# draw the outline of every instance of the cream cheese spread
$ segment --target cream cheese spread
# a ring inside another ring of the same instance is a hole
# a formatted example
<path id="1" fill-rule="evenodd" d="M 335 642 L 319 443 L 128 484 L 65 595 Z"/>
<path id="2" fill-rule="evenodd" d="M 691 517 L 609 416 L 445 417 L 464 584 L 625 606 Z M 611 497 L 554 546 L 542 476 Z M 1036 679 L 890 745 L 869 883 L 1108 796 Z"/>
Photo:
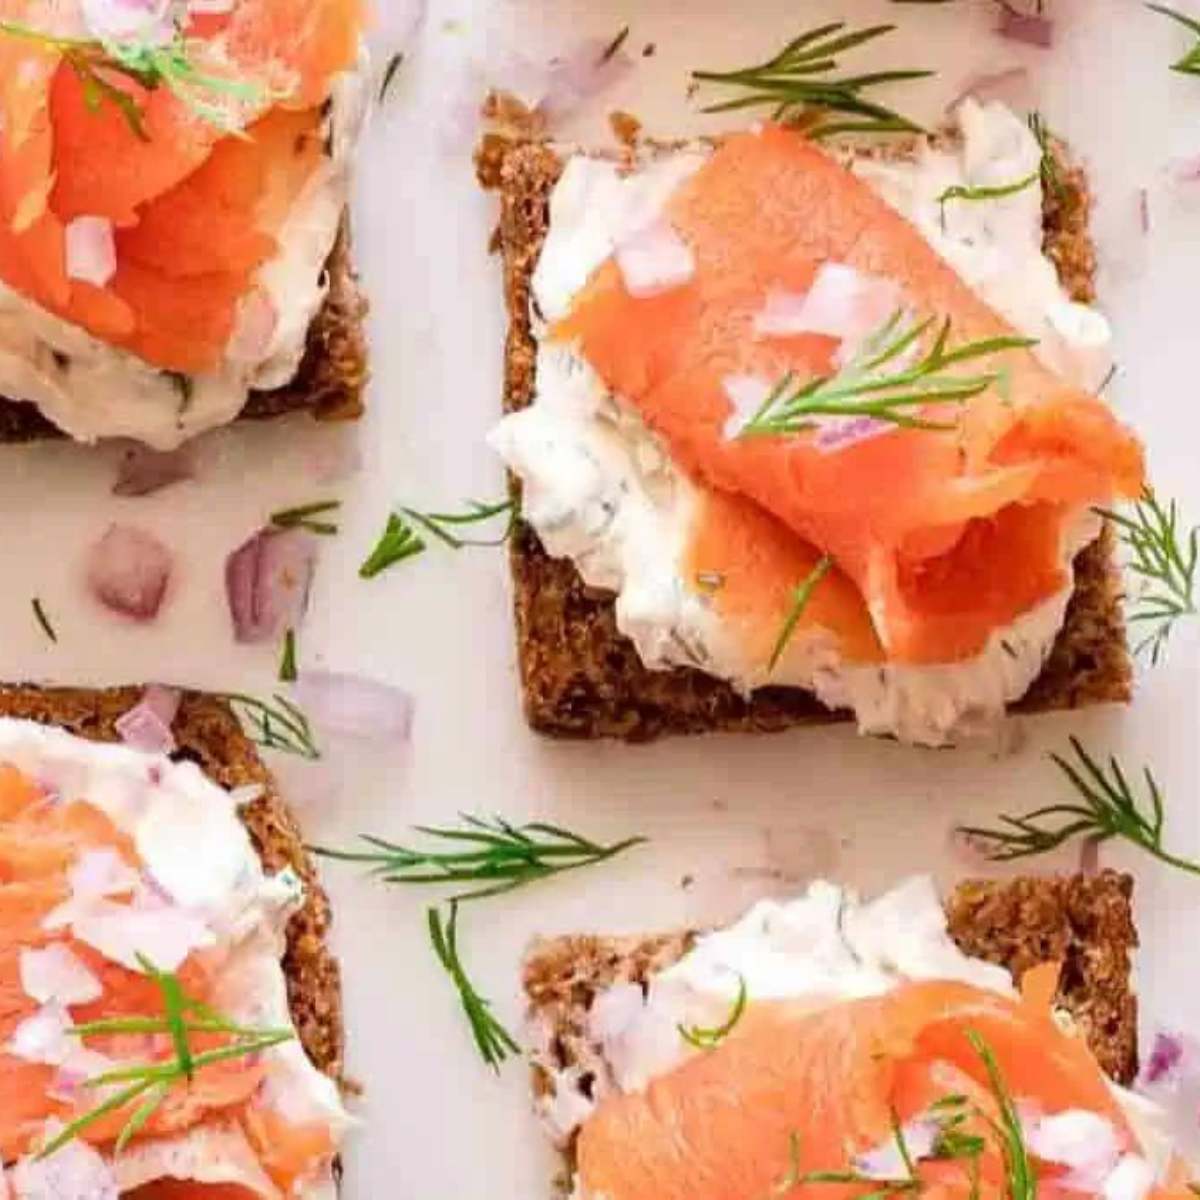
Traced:
<path id="1" fill-rule="evenodd" d="M 538 349 L 535 398 L 530 407 L 504 418 L 490 435 L 491 444 L 524 483 L 524 512 L 550 554 L 573 559 L 586 583 L 615 592 L 617 623 L 652 669 L 689 665 L 734 683 L 743 693 L 768 683 L 811 689 L 828 705 L 853 709 L 862 731 L 922 744 L 941 745 L 997 718 L 1036 679 L 1060 627 L 1071 592 L 1070 567 L 1075 554 L 1098 534 L 1099 524 L 1086 509 L 1067 525 L 1060 552 L 1068 584 L 1008 627 L 996 630 L 979 656 L 937 666 L 853 665 L 843 662 L 831 636 L 818 629 L 793 638 L 774 672 L 748 658 L 742 643 L 684 576 L 683 559 L 699 493 L 630 406 L 608 391 L 589 364 L 573 349 L 541 340 Z M 1085 388 L 1098 387 L 1110 363 L 1110 330 L 1102 315 L 1067 298 L 1041 248 L 1041 187 L 1036 178 L 1014 194 L 985 202 L 938 203 L 948 186 L 995 186 L 1037 174 L 1041 150 L 1025 124 L 1003 105 L 967 101 L 958 110 L 962 136 L 954 147 L 925 147 L 913 160 L 855 159 L 855 170 L 918 228 L 978 293 L 1020 330 L 1039 340 L 1035 350 L 1048 366 Z M 548 236 L 533 277 L 533 314 L 536 331 L 568 313 L 574 295 L 621 241 L 653 223 L 671 193 L 706 161 L 703 152 L 677 151 L 625 176 L 615 164 L 581 155 L 571 157 L 551 199 Z"/>
<path id="2" fill-rule="evenodd" d="M 240 797 L 217 786 L 192 763 L 178 763 L 120 745 L 95 743 L 31 722 L 0 718 L 0 764 L 11 764 L 62 801 L 84 800 L 103 811 L 133 842 L 155 895 L 168 905 L 155 912 L 182 912 L 191 922 L 190 940 L 198 947 L 221 946 L 226 952 L 214 981 L 213 1004 L 233 1021 L 254 1028 L 287 1028 L 293 1026 L 280 962 L 285 948 L 285 925 L 302 900 L 302 884 L 290 870 L 267 876 L 236 810 Z M 263 1099 L 285 1119 L 296 1124 L 318 1123 L 328 1129 L 336 1146 L 352 1124 L 334 1083 L 311 1063 L 297 1038 L 264 1051 Z M 235 1142 L 233 1132 L 219 1128 L 195 1131 L 195 1138 L 161 1139 L 125 1152 L 123 1169 L 139 1174 L 136 1183 L 157 1176 L 143 1173 L 159 1165 L 158 1175 L 173 1173 L 179 1162 L 206 1161 L 207 1181 L 246 1180 L 241 1168 L 250 1151 L 239 1142 L 234 1158 L 224 1163 L 212 1159 L 218 1147 Z M 327 1200 L 336 1194 L 329 1169 L 294 1194 L 309 1200 Z M 77 937 L 87 930 L 85 918 L 68 902 L 46 919 L 53 924 L 70 922 Z M 167 970 L 179 964 L 169 960 L 155 963 Z M 122 962 L 126 955 L 114 947 L 111 956 Z"/>
<path id="3" fill-rule="evenodd" d="M 0 284 L 0 394 L 30 402 L 63 431 L 84 443 L 111 437 L 128 437 L 167 450 L 206 430 L 228 423 L 242 410 L 251 390 L 278 388 L 295 376 L 305 349 L 307 333 L 329 290 L 324 267 L 336 239 L 349 194 L 352 160 L 366 111 L 366 51 L 356 69 L 335 79 L 326 132 L 330 152 L 303 191 L 278 234 L 279 252 L 261 268 L 240 309 L 224 362 L 217 371 L 189 377 L 159 370 L 131 353 L 109 345 Z"/>

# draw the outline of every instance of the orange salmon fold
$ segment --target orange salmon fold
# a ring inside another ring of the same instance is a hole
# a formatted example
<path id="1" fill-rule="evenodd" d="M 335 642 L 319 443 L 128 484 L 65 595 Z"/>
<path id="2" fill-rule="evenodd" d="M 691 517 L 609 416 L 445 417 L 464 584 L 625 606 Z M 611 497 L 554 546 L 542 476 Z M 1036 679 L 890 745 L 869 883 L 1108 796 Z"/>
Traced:
<path id="1" fill-rule="evenodd" d="M 896 1129 L 916 1120 L 932 1120 L 951 1097 L 965 1115 L 958 1131 L 982 1135 L 986 1145 L 979 1159 L 980 1196 L 993 1200 L 1006 1196 L 1004 1158 L 992 1124 L 1002 1118 L 1001 1101 L 972 1035 L 986 1047 L 1002 1077 L 1005 1096 L 1019 1111 L 1089 1110 L 1110 1122 L 1122 1147 L 1137 1153 L 1136 1137 L 1082 1037 L 1066 1033 L 1053 1019 L 1045 985 L 1053 970 L 1016 999 L 961 983 L 936 981 L 907 983 L 882 996 L 840 1002 L 821 1008 L 785 1001 L 753 1002 L 730 1036 L 713 1050 L 694 1056 L 640 1092 L 605 1099 L 580 1131 L 576 1148 L 579 1196 L 593 1200 L 761 1200 L 774 1195 L 796 1200 L 852 1200 L 884 1185 L 803 1180 L 810 1172 L 854 1173 L 858 1158 L 895 1141 Z M 925 1193 L 965 1200 L 972 1190 L 963 1162 L 919 1155 L 914 1169 Z M 1066 1195 L 1060 1164 L 1034 1162 L 1039 1196 Z"/>
<path id="2" fill-rule="evenodd" d="M 976 296 L 917 230 L 851 173 L 798 133 L 768 126 L 728 138 L 673 196 L 664 216 L 694 256 L 695 272 L 687 282 L 655 295 L 633 296 L 613 258 L 600 267 L 550 337 L 575 346 L 608 386 L 627 400 L 664 441 L 676 463 L 705 488 L 745 498 L 786 527 L 818 557 L 827 553 L 858 591 L 860 602 L 844 623 L 862 657 L 870 657 L 856 631 L 867 612 L 886 659 L 911 663 L 951 662 L 982 652 L 991 632 L 1010 623 L 1069 582 L 1062 565 L 1063 531 L 1085 508 L 1141 494 L 1145 472 L 1140 444 L 1101 401 L 1058 377 L 1025 348 L 959 367 L 966 374 L 1004 370 L 1008 387 L 928 411 L 954 426 L 949 432 L 894 427 L 834 450 L 822 446 L 808 433 L 740 438 L 727 429 L 735 410 L 724 384 L 732 376 L 752 376 L 773 384 L 788 375 L 800 384 L 836 373 L 837 339 L 815 334 L 766 336 L 755 326 L 771 292 L 806 293 L 824 264 L 840 264 L 897 286 L 903 308 L 917 320 L 950 321 L 950 349 L 979 340 L 1016 336 L 1016 331 Z M 726 518 L 721 536 L 735 536 Z"/>

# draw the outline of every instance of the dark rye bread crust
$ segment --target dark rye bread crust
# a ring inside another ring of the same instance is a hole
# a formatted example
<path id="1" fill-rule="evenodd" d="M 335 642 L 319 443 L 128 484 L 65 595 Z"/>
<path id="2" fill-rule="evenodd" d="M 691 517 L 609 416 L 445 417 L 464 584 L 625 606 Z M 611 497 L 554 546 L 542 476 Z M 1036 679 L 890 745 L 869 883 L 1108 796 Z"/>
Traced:
<path id="1" fill-rule="evenodd" d="M 292 1016 L 303 1046 L 316 1067 L 337 1081 L 342 1078 L 344 1041 L 339 967 L 326 942 L 331 918 L 329 902 L 318 881 L 314 864 L 306 851 L 298 825 L 281 798 L 274 781 L 227 704 L 216 697 L 185 692 L 172 729 L 178 748 L 174 758 L 194 761 L 210 779 L 227 789 L 257 784 L 262 794 L 239 812 L 266 870 L 274 872 L 290 866 L 304 882 L 305 901 L 288 925 L 283 963 Z M 95 741 L 117 742 L 116 720 L 138 702 L 141 690 L 133 687 L 97 690 L 0 685 L 0 716 L 37 721 Z"/>
<path id="2" fill-rule="evenodd" d="M 324 303 L 309 329 L 305 352 L 296 375 L 288 384 L 273 390 L 252 392 L 238 419 L 267 419 L 305 410 L 320 421 L 355 420 L 363 414 L 363 393 L 368 377 L 367 350 L 364 321 L 368 305 L 360 292 L 352 261 L 348 226 L 344 222 L 326 265 L 330 284 Z M 31 404 L 0 397 L 0 444 L 62 438 L 66 436 Z"/>
<path id="3" fill-rule="evenodd" d="M 1062 963 L 1057 1005 L 1071 1015 L 1105 1072 L 1118 1083 L 1131 1084 L 1137 1072 L 1137 1003 L 1131 980 L 1131 951 L 1138 945 L 1131 904 L 1133 883 L 1129 876 L 1106 871 L 1094 876 L 1022 878 L 1008 882 L 970 881 L 960 884 L 945 902 L 950 933 L 964 952 L 1009 969 L 1016 980 L 1030 967 L 1049 960 Z M 569 1071 L 582 1093 L 589 1096 L 606 1069 L 600 1048 L 588 1035 L 588 1014 L 597 995 L 618 981 L 645 985 L 653 975 L 678 961 L 693 944 L 695 933 L 681 932 L 653 937 L 568 936 L 537 941 L 524 962 L 523 980 L 531 1024 L 548 1030 L 546 1059 L 532 1067 L 535 1097 L 553 1096 L 555 1083 L 550 1071 Z"/>
<path id="4" fill-rule="evenodd" d="M 583 738 L 614 737 L 643 742 L 662 735 L 724 731 L 768 731 L 851 719 L 848 713 L 830 711 L 810 693 L 796 688 L 762 688 L 746 699 L 726 683 L 689 667 L 657 672 L 644 667 L 633 644 L 617 630 L 612 595 L 586 587 L 571 561 L 549 557 L 530 526 L 520 522 L 510 548 L 519 669 L 526 716 L 533 729 L 552 736 Z M 482 184 L 499 192 L 501 208 L 497 242 L 503 261 L 505 296 L 510 319 L 505 356 L 504 410 L 513 412 L 531 403 L 535 385 L 536 347 L 530 320 L 531 277 L 547 232 L 549 197 L 565 163 L 558 153 L 543 143 L 492 137 L 484 142 L 477 160 Z M 1038 679 L 1013 710 L 1035 712 L 1130 700 L 1132 671 L 1127 650 L 1113 532 L 1107 527 L 1099 540 L 1083 550 L 1075 561 L 1076 586 L 1063 626 Z M 1044 216 L 1045 246 L 1070 294 L 1083 302 L 1094 298 L 1095 255 L 1088 229 L 1090 200 L 1084 173 L 1062 161 L 1062 190 L 1049 189 Z"/>

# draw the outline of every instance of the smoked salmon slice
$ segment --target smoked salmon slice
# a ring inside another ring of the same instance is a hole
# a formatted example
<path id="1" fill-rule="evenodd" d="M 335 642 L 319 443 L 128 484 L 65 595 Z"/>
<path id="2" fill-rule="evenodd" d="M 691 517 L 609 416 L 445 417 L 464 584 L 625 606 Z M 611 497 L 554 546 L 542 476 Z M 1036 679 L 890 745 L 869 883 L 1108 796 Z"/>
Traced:
<path id="1" fill-rule="evenodd" d="M 68 1027 L 148 1017 L 160 1022 L 165 1007 L 160 984 L 150 975 L 126 967 L 83 939 L 69 919 L 56 919 L 60 906 L 78 903 L 76 874 L 88 855 L 103 855 L 129 879 L 106 884 L 103 903 L 112 906 L 146 904 L 133 893 L 142 867 L 133 840 L 102 810 L 81 797 L 68 800 L 48 793 L 15 769 L 0 762 L 0 1152 L 7 1163 L 34 1153 L 46 1142 L 48 1118 L 64 1124 L 88 1113 L 78 1136 L 105 1153 L 111 1151 L 145 1096 L 101 1114 L 91 1112 L 110 1094 L 69 1081 L 67 1068 L 32 1059 L 13 1042 L 19 1028 L 47 1012 L 27 990 L 27 954 L 63 949 L 94 984 L 93 998 L 63 1006 Z M 263 1101 L 266 1066 L 261 1053 L 228 1055 L 171 1082 L 133 1140 L 184 1135 L 214 1122 L 235 1122 L 269 1178 L 285 1193 L 331 1156 L 334 1146 L 332 1130 L 317 1123 L 290 1120 Z M 77 1048 L 109 1061 L 106 1070 L 173 1062 L 175 1053 L 170 1035 L 123 1026 L 76 1035 Z M 182 992 L 194 1001 L 211 1003 L 226 949 L 194 949 L 172 975 Z M 260 1194 L 239 1184 L 202 1184 L 184 1179 L 146 1184 L 136 1195 L 256 1197 Z M 228 1031 L 196 1028 L 187 1035 L 192 1057 L 222 1051 L 231 1044 Z"/>
<path id="2" fill-rule="evenodd" d="M 961 1200 L 973 1194 L 973 1173 L 986 1200 L 1011 1196 L 1005 1183 L 1012 1163 L 1003 1133 L 1007 1120 L 1016 1122 L 1038 1196 L 1070 1192 L 1061 1163 L 1039 1162 L 1027 1147 L 1023 1123 L 1036 1116 L 1082 1110 L 1109 1123 L 1121 1152 L 1139 1152 L 1135 1135 L 1082 1037 L 1066 1032 L 1055 1022 L 1043 988 L 1017 999 L 959 982 L 908 982 L 881 996 L 829 1003 L 823 1007 L 784 1001 L 752 1002 L 739 1024 L 721 1045 L 690 1058 L 640 1091 L 605 1098 L 580 1130 L 576 1147 L 578 1195 L 584 1200 L 755 1200 L 777 1195 L 796 1200 L 846 1200 L 871 1194 L 928 1194 Z M 886 1185 L 909 1172 L 897 1150 L 887 1171 L 866 1165 L 916 1124 L 926 1123 L 930 1145 L 913 1158 L 909 1185 Z M 979 1139 L 973 1166 L 938 1142 L 950 1130 Z"/>
<path id="3" fill-rule="evenodd" d="M 0 33 L 0 281 L 46 310 L 159 368 L 195 375 L 218 367 L 236 323 L 239 303 L 253 290 L 255 272 L 278 252 L 280 229 L 328 156 L 323 133 L 335 79 L 356 64 L 364 19 L 364 0 L 237 0 L 229 13 L 192 22 L 182 44 L 197 75 L 229 85 L 190 95 L 164 83 L 151 88 L 115 70 L 99 69 L 105 84 L 124 94 L 139 116 L 140 131 L 117 102 L 97 99 L 59 49 L 33 39 Z M 69 227 L 82 217 L 107 222 L 113 233 L 117 270 L 106 280 L 71 277 L 67 252 Z M 85 28 L 76 0 L 64 6 L 45 0 L 3 0 L 0 19 L 41 33 Z M 204 106 L 227 115 L 234 126 L 225 129 Z"/>
<path id="4" fill-rule="evenodd" d="M 867 611 L 884 657 L 900 663 L 953 662 L 982 652 L 992 631 L 1009 624 L 1067 584 L 1063 544 L 1069 525 L 1085 508 L 1140 494 L 1143 484 L 1142 449 L 1102 403 L 1045 368 L 1005 321 L 981 301 L 913 227 L 849 171 L 797 132 L 770 125 L 726 140 L 668 201 L 665 220 L 695 262 L 690 277 L 653 293 L 630 291 L 616 255 L 600 267 L 550 334 L 553 341 L 575 347 L 610 388 L 635 408 L 684 471 L 705 488 L 747 499 L 787 527 L 817 557 L 829 555 L 860 595 L 850 630 Z M 811 430 L 742 437 L 730 381 L 756 379 L 766 392 L 786 381 L 795 388 L 839 377 L 841 341 L 822 333 L 764 333 L 761 317 L 775 295 L 805 296 L 829 267 L 888 283 L 898 295 L 895 317 L 926 330 L 905 362 L 932 352 L 938 331 L 946 331 L 945 351 L 995 342 L 1006 347 L 982 368 L 970 361 L 948 368 L 947 379 L 991 372 L 993 381 L 959 403 L 908 409 L 910 416 L 950 428 L 914 428 L 892 422 L 844 444 L 827 444 Z M 752 539 L 748 510 L 740 533 L 723 517 L 721 536 Z"/>

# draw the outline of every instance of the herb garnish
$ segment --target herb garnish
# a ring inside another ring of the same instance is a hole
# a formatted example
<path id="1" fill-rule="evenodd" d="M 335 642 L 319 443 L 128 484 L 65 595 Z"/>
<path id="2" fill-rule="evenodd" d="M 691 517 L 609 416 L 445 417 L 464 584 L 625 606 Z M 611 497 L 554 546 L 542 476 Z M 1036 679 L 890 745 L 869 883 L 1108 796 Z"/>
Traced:
<path id="1" fill-rule="evenodd" d="M 432 907 L 426 912 L 430 939 L 437 957 L 457 989 L 462 1007 L 470 1026 L 474 1042 L 486 1064 L 498 1073 L 500 1065 L 512 1054 L 520 1054 L 520 1047 L 513 1037 L 491 1012 L 490 1002 L 480 996 L 466 975 L 459 956 L 457 941 L 458 904 L 451 900 L 448 920 L 444 925 L 439 909 Z"/>
<path id="2" fill-rule="evenodd" d="M 180 32 L 166 45 L 53 36 L 17 23 L 0 21 L 0 34 L 27 40 L 58 53 L 80 81 L 86 106 L 94 113 L 106 102 L 113 104 L 121 113 L 133 133 L 144 142 L 149 140 L 143 113 L 134 98 L 110 79 L 111 75 L 123 76 L 151 92 L 165 86 L 197 116 L 228 134 L 239 130 L 220 106 L 200 98 L 198 93 L 211 92 L 247 103 L 261 103 L 268 97 L 263 88 L 245 81 L 207 74 L 197 69 L 191 58 L 196 45 Z"/>
<path id="3" fill-rule="evenodd" d="M 554 825 L 540 822 L 517 826 L 498 816 L 488 819 L 462 814 L 465 829 L 416 826 L 416 831 L 454 846 L 449 851 L 419 851 L 367 834 L 361 839 L 375 849 L 369 852 L 340 851 L 312 846 L 314 854 L 342 861 L 372 864 L 372 874 L 391 884 L 479 884 L 483 886 L 454 895 L 453 903 L 498 895 L 558 874 L 599 863 L 647 840 L 643 837 L 632 837 L 606 846 Z"/>
<path id="4" fill-rule="evenodd" d="M 745 977 L 738 973 L 738 991 L 732 1008 L 728 1017 L 720 1026 L 708 1028 L 677 1024 L 678 1033 L 689 1045 L 701 1050 L 713 1049 L 726 1039 L 740 1021 L 746 1010 L 748 999 L 748 992 Z"/>
<path id="5" fill-rule="evenodd" d="M 1039 111 L 1035 110 L 1028 114 L 1027 124 L 1038 145 L 1041 155 L 1039 166 L 1039 173 L 1043 189 L 1060 201 L 1065 194 L 1066 188 L 1061 175 L 1058 159 L 1054 151 L 1051 134 L 1043 116 Z"/>
<path id="6" fill-rule="evenodd" d="M 921 127 L 889 108 L 864 98 L 863 92 L 878 85 L 927 77 L 933 73 L 926 70 L 896 70 L 835 79 L 828 76 L 839 67 L 836 56 L 894 30 L 894 25 L 880 25 L 844 34 L 844 21 L 818 27 L 792 40 L 780 53 L 760 65 L 728 72 L 693 71 L 694 80 L 724 84 L 748 90 L 748 95 L 709 106 L 705 112 L 719 112 L 763 105 L 772 106 L 774 119 L 802 125 L 810 137 L 818 138 L 847 133 L 921 132 Z M 849 119 L 828 119 L 831 113 Z"/>
<path id="7" fill-rule="evenodd" d="M 404 506 L 390 514 L 383 533 L 359 571 L 360 577 L 369 580 L 396 563 L 423 553 L 428 545 L 413 526 L 418 526 L 450 548 L 457 550 L 470 546 L 498 546 L 510 539 L 520 513 L 514 501 L 507 500 L 490 504 L 470 499 L 466 513 L 425 512 Z M 488 521 L 504 513 L 510 517 L 502 536 L 490 539 L 461 538 L 453 529 Z"/>
<path id="8" fill-rule="evenodd" d="M 1128 621 L 1150 629 L 1135 646 L 1135 655 L 1149 649 L 1152 664 L 1158 664 L 1177 619 L 1197 614 L 1196 578 L 1200 552 L 1200 529 L 1193 527 L 1184 535 L 1180 528 L 1176 502 L 1172 501 L 1164 508 L 1152 490 L 1146 489 L 1129 516 L 1109 510 L 1096 510 L 1118 527 L 1122 541 L 1133 556 L 1127 567 L 1142 580 L 1142 591 L 1132 598 L 1133 607 Z"/>
<path id="9" fill-rule="evenodd" d="M 397 76 L 398 72 L 404 61 L 405 56 L 402 51 L 396 51 L 389 60 L 384 71 L 378 94 L 378 102 L 382 103 L 386 100 L 393 83 Z"/>
<path id="10" fill-rule="evenodd" d="M 1053 850 L 1076 837 L 1086 837 L 1100 843 L 1116 838 L 1126 839 L 1163 863 L 1200 876 L 1200 864 L 1171 854 L 1162 846 L 1165 817 L 1161 791 L 1149 767 L 1143 770 L 1149 806 L 1135 796 L 1117 759 L 1110 755 L 1106 770 L 1092 758 L 1077 738 L 1071 736 L 1070 743 L 1078 760 L 1078 765 L 1055 753 L 1050 756 L 1079 794 L 1078 802 L 1048 805 L 1021 816 L 1001 815 L 998 828 L 964 826 L 960 829 L 990 860 L 1004 862 L 1040 855 Z"/>
<path id="11" fill-rule="evenodd" d="M 294 629 L 288 628 L 285 633 L 281 661 L 279 671 L 280 682 L 295 683 L 298 677 L 296 636 Z"/>
<path id="12" fill-rule="evenodd" d="M 40 597 L 33 597 L 31 603 L 32 610 L 36 620 L 42 630 L 51 642 L 57 644 L 58 640 L 57 634 L 46 613 Z"/>
<path id="13" fill-rule="evenodd" d="M 771 672 L 775 669 L 803 614 L 815 589 L 833 567 L 834 561 L 831 556 L 825 555 L 818 562 L 809 574 L 794 591 L 792 606 L 782 626 L 769 660 L 768 668 Z"/>
<path id="14" fill-rule="evenodd" d="M 607 45 L 600 56 L 597 65 L 602 66 L 610 62 L 620 51 L 630 36 L 630 26 L 625 25 Z"/>
<path id="15" fill-rule="evenodd" d="M 1155 3 L 1150 3 L 1146 6 L 1153 11 L 1166 16 L 1183 25 L 1200 39 L 1200 21 L 1166 5 Z M 1200 75 L 1200 40 L 1179 59 L 1170 66 L 1173 71 L 1194 75 Z"/>
<path id="16" fill-rule="evenodd" d="M 99 1088 L 117 1084 L 129 1084 L 66 1126 L 36 1155 L 38 1160 L 49 1157 L 105 1115 L 142 1100 L 122 1127 L 114 1147 L 118 1154 L 152 1117 L 176 1083 L 191 1081 L 205 1066 L 254 1055 L 295 1038 L 292 1029 L 252 1029 L 237 1025 L 207 1005 L 185 994 L 177 975 L 157 969 L 144 955 L 137 955 L 142 971 L 158 986 L 163 1006 L 163 1017 L 153 1018 L 134 1017 L 106 1018 L 69 1027 L 68 1032 L 77 1037 L 120 1034 L 169 1035 L 174 1053 L 170 1060 L 118 1067 L 83 1081 L 83 1088 Z M 194 1053 L 188 1037 L 194 1033 L 225 1034 L 233 1040 L 224 1046 Z"/>
<path id="17" fill-rule="evenodd" d="M 942 225 L 945 226 L 945 205 L 952 200 L 969 201 L 973 202 L 1004 198 L 1021 192 L 1040 180 L 1042 176 L 1042 168 L 1040 167 L 1021 179 L 1010 183 L 997 185 L 952 185 L 943 190 L 936 198 L 940 208 Z"/>
<path id="18" fill-rule="evenodd" d="M 334 521 L 318 519 L 328 514 L 336 513 L 341 507 L 341 500 L 331 500 L 312 503 L 272 513 L 269 518 L 269 523 L 279 529 L 301 528 L 315 534 L 331 536 L 338 533 L 339 527 Z"/>
<path id="19" fill-rule="evenodd" d="M 816 428 L 820 416 L 870 417 L 906 428 L 929 430 L 951 430 L 955 425 L 911 415 L 910 410 L 928 404 L 961 403 L 1004 381 L 1003 370 L 976 375 L 961 375 L 945 371 L 949 366 L 1036 344 L 1032 338 L 1003 336 L 967 343 L 954 350 L 946 350 L 952 324 L 945 318 L 930 349 L 916 363 L 906 364 L 906 354 L 936 322 L 935 316 L 906 326 L 904 313 L 898 311 L 877 331 L 868 338 L 853 360 L 834 375 L 818 377 L 799 387 L 790 373 L 781 379 L 756 413 L 740 430 L 738 437 L 793 435 Z"/>
<path id="20" fill-rule="evenodd" d="M 946 1095 L 932 1104 L 926 1112 L 938 1127 L 928 1159 L 964 1162 L 969 1184 L 968 1200 L 980 1200 L 980 1161 L 987 1146 L 987 1138 L 963 1128 L 968 1118 L 975 1118 L 993 1135 L 1004 1165 L 1005 1185 L 1001 1193 L 1008 1200 L 1036 1200 L 1037 1175 L 1026 1145 L 1020 1118 L 995 1055 L 986 1040 L 973 1029 L 964 1029 L 964 1035 L 982 1061 L 999 1115 L 995 1118 L 961 1094 Z M 801 1172 L 799 1134 L 793 1131 L 789 1136 L 789 1168 L 772 1190 L 772 1196 L 783 1196 L 802 1185 L 819 1183 L 868 1187 L 857 1200 L 881 1200 L 918 1193 L 925 1187 L 897 1112 L 891 1111 L 892 1134 L 906 1174 L 892 1178 L 873 1176 L 856 1169 Z"/>
<path id="21" fill-rule="evenodd" d="M 273 695 L 274 706 L 248 695 L 234 693 L 221 696 L 230 705 L 242 720 L 244 726 L 248 724 L 247 735 L 254 743 L 266 748 L 297 755 L 311 761 L 320 760 L 321 754 L 314 738 L 310 723 L 301 709 L 285 697 L 278 694 Z"/>

